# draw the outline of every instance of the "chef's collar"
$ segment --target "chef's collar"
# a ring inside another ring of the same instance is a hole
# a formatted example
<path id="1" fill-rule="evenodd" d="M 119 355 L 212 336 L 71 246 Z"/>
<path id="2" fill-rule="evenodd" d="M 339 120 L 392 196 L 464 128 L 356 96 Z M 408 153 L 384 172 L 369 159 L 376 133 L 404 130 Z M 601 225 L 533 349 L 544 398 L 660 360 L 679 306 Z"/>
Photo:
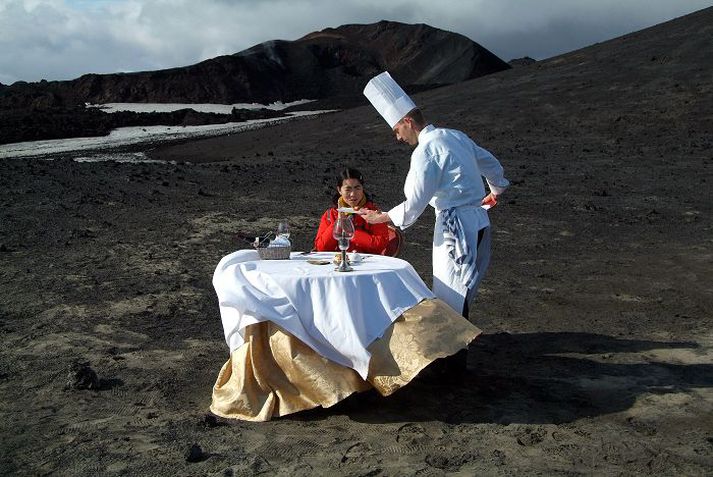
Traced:
<path id="1" fill-rule="evenodd" d="M 430 124 L 429 124 L 423 128 L 419 133 L 418 137 L 419 143 L 421 140 L 421 136 L 429 133 L 435 130 L 436 129 L 434 125 Z"/>

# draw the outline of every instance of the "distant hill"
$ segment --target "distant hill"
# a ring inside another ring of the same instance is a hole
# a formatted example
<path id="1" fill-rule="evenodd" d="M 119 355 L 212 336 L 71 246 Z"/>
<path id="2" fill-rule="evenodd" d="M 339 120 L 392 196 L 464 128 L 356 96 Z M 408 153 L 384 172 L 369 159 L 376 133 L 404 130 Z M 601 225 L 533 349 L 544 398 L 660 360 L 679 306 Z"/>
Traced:
<path id="1" fill-rule="evenodd" d="M 138 73 L 88 74 L 73 80 L 32 83 L 18 82 L 0 91 L 0 106 L 17 108 L 73 106 L 85 103 L 128 102 L 182 102 L 186 103 L 287 102 L 302 99 L 320 99 L 360 95 L 365 84 L 374 75 L 388 69 L 407 90 L 421 90 L 454 83 L 507 69 L 509 65 L 481 46 L 464 36 L 425 25 L 382 21 L 374 24 L 341 26 L 311 33 L 295 41 L 269 41 L 232 55 L 216 57 L 190 66 Z"/>

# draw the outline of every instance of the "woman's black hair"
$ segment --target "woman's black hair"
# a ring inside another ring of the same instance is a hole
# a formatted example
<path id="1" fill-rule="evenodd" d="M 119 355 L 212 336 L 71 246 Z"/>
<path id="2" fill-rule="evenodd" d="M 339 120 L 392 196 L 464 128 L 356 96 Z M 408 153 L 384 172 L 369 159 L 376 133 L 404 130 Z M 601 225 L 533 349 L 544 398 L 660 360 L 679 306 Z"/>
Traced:
<path id="1" fill-rule="evenodd" d="M 345 179 L 357 179 L 363 187 L 365 182 L 363 176 L 359 170 L 353 168 L 345 167 L 336 178 L 336 188 L 340 189 Z M 337 205 L 341 193 L 337 192 L 333 195 L 332 200 L 333 204 Z M 365 195 L 368 201 L 369 197 L 365 191 Z"/>

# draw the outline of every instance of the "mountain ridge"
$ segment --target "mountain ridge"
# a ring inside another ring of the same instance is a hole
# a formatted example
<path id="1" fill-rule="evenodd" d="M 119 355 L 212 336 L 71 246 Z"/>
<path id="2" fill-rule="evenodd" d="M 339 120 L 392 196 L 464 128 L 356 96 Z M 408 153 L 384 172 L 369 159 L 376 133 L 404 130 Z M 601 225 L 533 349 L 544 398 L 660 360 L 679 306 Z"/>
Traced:
<path id="1" fill-rule="evenodd" d="M 408 24 L 383 20 L 373 24 L 350 24 L 309 33 L 297 40 L 270 40 L 233 54 L 220 56 L 186 66 L 150 71 L 102 74 L 89 73 L 72 80 L 30 83 L 18 82 L 0 90 L 0 107 L 40 107 L 77 105 L 85 103 L 132 102 L 237 103 L 244 102 L 270 103 L 277 101 L 288 102 L 303 99 L 322 99 L 340 96 L 359 95 L 369 78 L 387 69 L 408 89 L 426 89 L 469 79 L 510 68 L 508 64 L 478 44 L 464 36 L 422 24 Z"/>

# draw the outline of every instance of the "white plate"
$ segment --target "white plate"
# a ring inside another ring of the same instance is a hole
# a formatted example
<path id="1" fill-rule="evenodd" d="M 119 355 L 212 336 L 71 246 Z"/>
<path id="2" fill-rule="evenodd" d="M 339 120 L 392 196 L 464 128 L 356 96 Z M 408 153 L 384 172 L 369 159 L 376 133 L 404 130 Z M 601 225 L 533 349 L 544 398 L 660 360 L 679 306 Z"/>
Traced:
<path id="1" fill-rule="evenodd" d="M 354 214 L 356 213 L 356 210 L 352 208 L 344 207 L 339 207 L 341 208 L 337 208 L 337 211 L 341 213 L 345 213 Z"/>

